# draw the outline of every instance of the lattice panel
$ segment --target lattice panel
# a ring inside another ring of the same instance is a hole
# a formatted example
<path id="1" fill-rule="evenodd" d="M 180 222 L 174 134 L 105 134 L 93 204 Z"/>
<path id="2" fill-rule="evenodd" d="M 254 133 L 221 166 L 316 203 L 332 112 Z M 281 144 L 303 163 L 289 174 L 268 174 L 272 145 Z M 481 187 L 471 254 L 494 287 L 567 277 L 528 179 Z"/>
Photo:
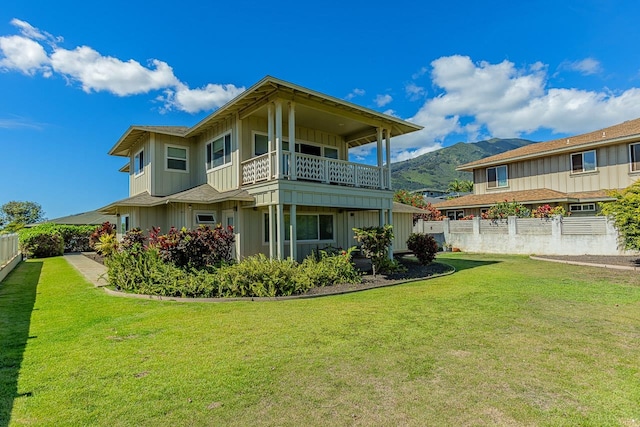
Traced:
<path id="1" fill-rule="evenodd" d="M 333 183 L 349 185 L 354 185 L 354 165 L 349 163 L 332 161 L 328 161 L 328 168 L 329 182 Z"/>
<path id="2" fill-rule="evenodd" d="M 379 169 L 362 165 L 358 165 L 357 168 L 358 177 L 357 178 L 358 185 L 362 187 L 368 187 L 377 188 L 380 186 L 379 175 Z"/>
<path id="3" fill-rule="evenodd" d="M 304 179 L 318 181 L 324 181 L 324 169 L 325 171 L 324 163 L 324 159 L 318 157 L 304 156 L 300 155 L 296 157 L 296 164 L 297 168 L 296 171 L 298 179 Z"/>

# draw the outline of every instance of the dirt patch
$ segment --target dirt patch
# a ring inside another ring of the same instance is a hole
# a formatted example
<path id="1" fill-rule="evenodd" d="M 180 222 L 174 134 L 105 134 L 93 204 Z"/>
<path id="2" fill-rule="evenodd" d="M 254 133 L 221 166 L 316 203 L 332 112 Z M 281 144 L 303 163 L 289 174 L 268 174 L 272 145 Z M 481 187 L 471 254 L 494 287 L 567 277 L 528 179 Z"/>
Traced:
<path id="1" fill-rule="evenodd" d="M 593 264 L 622 266 L 631 267 L 640 267 L 640 255 L 626 256 L 603 256 L 591 255 L 569 256 L 536 255 L 537 258 L 541 258 L 548 259 L 571 262 L 576 262 Z"/>

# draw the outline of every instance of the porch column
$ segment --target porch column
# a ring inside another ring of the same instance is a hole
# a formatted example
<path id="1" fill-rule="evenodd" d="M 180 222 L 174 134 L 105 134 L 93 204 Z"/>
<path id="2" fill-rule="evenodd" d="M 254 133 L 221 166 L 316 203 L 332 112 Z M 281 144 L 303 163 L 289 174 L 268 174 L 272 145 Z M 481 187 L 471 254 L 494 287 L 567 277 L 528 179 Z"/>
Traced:
<path id="1" fill-rule="evenodd" d="M 235 160 L 231 160 L 240 166 L 236 168 L 237 170 L 237 178 L 238 187 L 244 185 L 243 178 L 243 174 L 242 167 L 241 163 L 243 158 L 242 155 L 242 121 L 239 116 L 239 114 L 236 114 L 235 119 L 235 133 L 234 137 L 235 141 L 232 140 L 232 158 L 235 157 Z"/>
<path id="2" fill-rule="evenodd" d="M 282 108 L 282 101 L 276 99 L 275 104 L 275 123 L 276 153 L 276 179 L 282 179 L 283 175 L 283 156 L 282 141 L 283 137 Z"/>
<path id="3" fill-rule="evenodd" d="M 274 125 L 273 127 L 274 115 L 273 106 L 270 102 L 267 107 L 268 112 L 267 116 L 268 124 L 268 132 L 267 130 L 268 136 L 268 180 L 271 180 L 273 177 L 272 156 L 272 152 L 274 149 Z"/>
<path id="4" fill-rule="evenodd" d="M 382 227 L 385 225 L 385 213 L 384 209 L 380 209 L 379 212 L 379 226 Z"/>
<path id="5" fill-rule="evenodd" d="M 295 262 L 297 258 L 297 233 L 296 229 L 297 225 L 296 216 L 296 211 L 297 209 L 295 204 L 291 204 L 290 207 L 290 258 Z"/>
<path id="6" fill-rule="evenodd" d="M 382 128 L 378 127 L 377 130 L 377 157 L 379 177 L 379 188 L 384 188 L 383 162 L 382 147 Z"/>
<path id="7" fill-rule="evenodd" d="M 244 234 L 243 230 L 244 226 L 244 210 L 242 209 L 241 202 L 238 201 L 236 204 L 237 214 L 237 221 L 234 225 L 234 231 L 236 234 L 236 240 L 235 244 L 236 250 L 236 257 L 235 257 L 238 262 L 241 260 L 241 256 L 244 252 L 244 240 L 243 242 Z"/>
<path id="8" fill-rule="evenodd" d="M 293 101 L 289 103 L 289 112 L 288 125 L 289 145 L 290 159 L 289 170 L 290 180 L 296 180 L 297 170 L 296 160 L 295 143 L 296 143 L 295 136 L 295 104 Z"/>
<path id="9" fill-rule="evenodd" d="M 386 145 L 385 149 L 386 155 L 386 164 L 387 168 L 386 173 L 387 183 L 387 187 L 390 191 L 392 189 L 391 180 L 391 157 L 390 150 L 391 132 L 388 128 L 385 132 L 386 136 Z"/>
<path id="10" fill-rule="evenodd" d="M 277 203 L 277 225 L 276 230 L 277 238 L 276 236 L 277 244 L 277 259 L 284 259 L 284 252 L 285 230 L 284 211 L 282 203 Z"/>
<path id="11" fill-rule="evenodd" d="M 275 258 L 276 250 L 275 236 L 274 217 L 275 212 L 274 205 L 269 205 L 268 208 L 269 243 L 269 258 L 271 259 Z"/>
<path id="12" fill-rule="evenodd" d="M 388 209 L 387 213 L 388 223 L 389 225 L 393 226 L 393 213 L 392 209 Z M 389 259 L 393 259 L 394 258 L 393 253 L 393 239 L 392 242 L 389 248 Z"/>

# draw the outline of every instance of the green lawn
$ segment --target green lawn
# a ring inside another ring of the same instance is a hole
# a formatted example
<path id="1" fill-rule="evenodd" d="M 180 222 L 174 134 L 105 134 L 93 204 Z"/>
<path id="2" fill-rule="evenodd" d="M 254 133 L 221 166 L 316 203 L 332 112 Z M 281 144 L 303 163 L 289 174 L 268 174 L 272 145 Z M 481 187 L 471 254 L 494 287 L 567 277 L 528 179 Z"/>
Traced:
<path id="1" fill-rule="evenodd" d="M 179 303 L 109 297 L 82 279 L 61 257 L 22 263 L 0 286 L 0 425 L 76 425 L 135 426 L 182 425 L 321 426 L 478 425 L 640 425 L 640 274 L 539 262 L 523 257 L 451 254 L 445 260 L 460 270 L 456 274 L 436 279 L 358 293 L 314 299 L 269 302 Z"/>

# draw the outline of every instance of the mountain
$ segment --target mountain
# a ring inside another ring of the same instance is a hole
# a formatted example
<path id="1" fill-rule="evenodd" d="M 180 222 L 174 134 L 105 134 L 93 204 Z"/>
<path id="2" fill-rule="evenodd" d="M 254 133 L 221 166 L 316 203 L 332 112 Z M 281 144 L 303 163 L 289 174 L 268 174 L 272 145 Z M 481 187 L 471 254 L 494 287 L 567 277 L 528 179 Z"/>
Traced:
<path id="1" fill-rule="evenodd" d="M 527 145 L 536 142 L 523 139 L 503 139 L 493 138 L 493 139 L 471 143 L 458 142 L 454 145 L 431 152 L 412 159 L 391 164 L 392 172 L 392 184 L 394 189 L 414 190 L 424 188 L 439 190 L 446 190 L 450 182 L 456 179 L 461 180 L 473 180 L 472 174 L 468 172 L 461 172 L 454 170 L 457 166 L 500 153 Z"/>

